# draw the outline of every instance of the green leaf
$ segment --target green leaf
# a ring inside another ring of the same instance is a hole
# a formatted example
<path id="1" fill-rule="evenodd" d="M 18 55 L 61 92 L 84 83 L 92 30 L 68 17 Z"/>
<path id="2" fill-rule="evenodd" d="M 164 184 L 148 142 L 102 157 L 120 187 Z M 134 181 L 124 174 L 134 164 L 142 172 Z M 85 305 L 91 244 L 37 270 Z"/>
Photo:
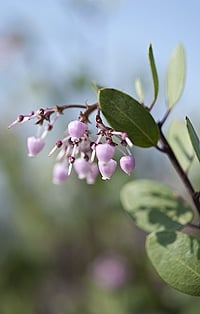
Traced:
<path id="1" fill-rule="evenodd" d="M 148 256 L 156 270 L 160 276 L 167 284 L 176 289 L 184 293 L 195 296 L 200 296 L 200 242 L 195 238 L 183 233 L 179 232 L 156 232 L 158 233 L 153 233 L 148 236 L 146 242 L 146 248 Z"/>
<path id="2" fill-rule="evenodd" d="M 191 221 L 193 217 L 193 213 L 190 207 L 186 204 L 185 204 L 184 200 L 177 196 L 172 189 L 162 184 L 155 181 L 149 180 L 137 180 L 125 184 L 121 191 L 121 201 L 124 208 L 130 215 L 133 219 L 136 225 L 144 230 L 148 232 L 160 230 L 176 230 Z"/>
<path id="3" fill-rule="evenodd" d="M 122 131 L 127 132 L 128 136 L 135 145 L 142 147 L 151 147 L 156 145 L 158 141 L 160 133 L 158 127 L 156 123 L 151 115 L 148 110 L 132 97 L 118 90 L 109 88 L 99 90 L 99 104 L 102 111 L 107 120 L 113 128 L 117 131 Z"/>
<path id="4" fill-rule="evenodd" d="M 173 120 L 168 129 L 167 136 L 167 137 L 172 148 L 181 166 L 184 170 L 188 170 L 188 169 L 192 162 L 194 157 L 192 144 L 191 144 L 187 129 L 185 125 L 182 121 L 177 120 Z"/>
<path id="5" fill-rule="evenodd" d="M 156 101 L 158 94 L 159 88 L 159 84 L 157 70 L 156 68 L 155 61 L 153 53 L 152 45 L 150 43 L 148 53 L 150 65 L 153 81 L 154 89 L 154 102 Z"/>
<path id="6" fill-rule="evenodd" d="M 135 82 L 135 88 L 137 96 L 138 97 L 141 104 L 144 103 L 144 94 L 142 84 L 140 79 L 137 79 Z"/>
<path id="7" fill-rule="evenodd" d="M 167 70 L 166 85 L 166 95 L 168 107 L 170 109 L 177 103 L 183 91 L 185 80 L 186 64 L 184 47 L 180 44 L 179 44 L 173 52 L 170 58 Z"/>
<path id="8" fill-rule="evenodd" d="M 192 144 L 197 157 L 200 162 L 200 141 L 198 136 L 193 126 L 188 117 L 186 117 L 186 123 L 188 131 L 190 138 Z"/>

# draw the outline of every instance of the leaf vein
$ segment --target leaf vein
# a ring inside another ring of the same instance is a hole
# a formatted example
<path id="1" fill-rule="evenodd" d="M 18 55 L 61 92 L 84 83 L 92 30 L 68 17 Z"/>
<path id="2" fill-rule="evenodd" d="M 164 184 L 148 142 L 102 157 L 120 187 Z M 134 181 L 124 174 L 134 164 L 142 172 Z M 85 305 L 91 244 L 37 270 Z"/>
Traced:
<path id="1" fill-rule="evenodd" d="M 131 124 L 132 124 L 146 137 L 153 146 L 156 144 L 152 141 L 151 137 L 147 136 L 149 135 L 143 131 L 143 129 L 138 126 L 139 125 L 135 123 L 129 116 L 124 113 L 124 111 L 120 110 L 121 109 L 117 106 L 116 108 L 120 114 L 124 116 L 125 118 L 131 122 Z M 112 103 L 114 104 L 113 101 Z"/>

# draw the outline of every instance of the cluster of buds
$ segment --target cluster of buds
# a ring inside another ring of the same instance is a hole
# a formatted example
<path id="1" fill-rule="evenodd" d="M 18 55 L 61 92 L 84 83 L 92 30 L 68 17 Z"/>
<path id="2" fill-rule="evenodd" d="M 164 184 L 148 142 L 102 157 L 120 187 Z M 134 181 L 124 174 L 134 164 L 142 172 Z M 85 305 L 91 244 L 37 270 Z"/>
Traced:
<path id="1" fill-rule="evenodd" d="M 83 108 L 86 110 L 80 113 L 79 119 L 69 122 L 64 138 L 58 140 L 48 155 L 50 156 L 59 149 L 53 171 L 53 184 L 59 184 L 68 179 L 73 169 L 77 174 L 79 179 L 85 179 L 88 184 L 93 184 L 100 172 L 103 180 L 109 180 L 115 171 L 117 166 L 117 162 L 114 158 L 116 150 L 120 151 L 122 155 L 120 159 L 120 167 L 126 174 L 130 175 L 135 166 L 135 160 L 130 150 L 133 145 L 125 132 L 116 131 L 103 123 L 100 115 L 100 111 L 97 104 L 92 105 L 69 105 L 57 106 L 53 108 L 41 109 L 26 115 L 19 115 L 18 118 L 8 127 L 11 127 L 18 123 L 22 123 L 29 120 L 36 119 L 36 124 L 38 125 L 37 134 L 27 139 L 28 156 L 33 157 L 40 153 L 45 145 L 45 137 L 47 136 L 48 132 L 52 130 L 55 123 L 64 110 L 68 108 Z M 91 138 L 91 135 L 88 129 L 89 115 L 95 110 L 97 110 L 96 121 L 97 133 L 97 137 L 95 140 Z"/>

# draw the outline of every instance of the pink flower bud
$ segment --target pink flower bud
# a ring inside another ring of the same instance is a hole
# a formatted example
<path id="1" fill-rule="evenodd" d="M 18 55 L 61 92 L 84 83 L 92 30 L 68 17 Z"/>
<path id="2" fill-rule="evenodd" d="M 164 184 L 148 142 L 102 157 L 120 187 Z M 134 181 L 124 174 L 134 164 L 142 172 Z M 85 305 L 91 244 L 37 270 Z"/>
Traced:
<path id="1" fill-rule="evenodd" d="M 86 180 L 87 184 L 94 184 L 99 173 L 99 169 L 96 163 L 91 163 L 90 165 L 90 169 L 86 177 Z"/>
<path id="2" fill-rule="evenodd" d="M 132 155 L 129 155 L 121 157 L 120 162 L 120 166 L 123 171 L 127 174 L 130 175 L 133 170 L 135 167 L 135 159 Z"/>
<path id="3" fill-rule="evenodd" d="M 43 148 L 45 144 L 44 140 L 41 138 L 37 138 L 33 136 L 34 137 L 28 137 L 27 141 L 28 155 L 28 156 L 33 157 L 37 155 Z"/>
<path id="4" fill-rule="evenodd" d="M 71 138 L 72 137 L 77 138 L 81 138 L 84 134 L 86 130 L 87 127 L 86 124 L 78 120 L 75 120 L 71 121 L 68 125 L 68 132 Z"/>
<path id="5" fill-rule="evenodd" d="M 96 155 L 99 161 L 103 162 L 107 162 L 114 156 L 115 150 L 115 146 L 113 146 L 107 143 L 103 143 L 105 144 L 98 144 L 96 147 Z"/>
<path id="6" fill-rule="evenodd" d="M 105 180 L 109 180 L 112 175 L 114 172 L 116 168 L 117 164 L 117 162 L 115 160 L 111 159 L 107 162 L 105 162 L 99 161 L 98 166 L 99 166 L 99 170 L 102 176 L 102 179 Z"/>
<path id="7" fill-rule="evenodd" d="M 80 158 L 76 159 L 73 165 L 74 167 L 74 169 L 78 175 L 79 180 L 80 179 L 83 179 L 87 177 L 87 175 L 90 170 L 90 163 L 83 158 Z"/>
<path id="8" fill-rule="evenodd" d="M 60 184 L 64 182 L 68 177 L 68 171 L 66 165 L 62 163 L 57 163 L 54 165 L 53 174 L 53 183 L 56 184 Z"/>

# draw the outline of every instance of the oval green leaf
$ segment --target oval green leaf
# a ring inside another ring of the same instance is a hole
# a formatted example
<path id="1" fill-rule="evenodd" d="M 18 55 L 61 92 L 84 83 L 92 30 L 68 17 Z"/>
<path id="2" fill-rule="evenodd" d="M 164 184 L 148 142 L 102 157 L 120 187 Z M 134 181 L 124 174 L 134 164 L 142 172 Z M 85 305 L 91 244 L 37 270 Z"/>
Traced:
<path id="1" fill-rule="evenodd" d="M 160 230 L 176 230 L 191 221 L 193 217 L 193 213 L 191 208 L 179 197 L 174 193 L 172 189 L 162 184 L 155 181 L 149 180 L 137 180 L 125 184 L 121 191 L 120 197 L 122 204 L 124 208 L 129 214 L 132 218 L 137 226 L 146 231 L 149 232 Z"/>
<path id="2" fill-rule="evenodd" d="M 174 288 L 184 293 L 195 296 L 200 296 L 200 241 L 195 238 L 183 233 L 179 232 L 168 232 L 159 232 L 150 234 L 147 238 L 146 243 L 146 249 L 148 256 L 160 277 L 169 285 Z"/>
<path id="3" fill-rule="evenodd" d="M 200 162 L 200 141 L 198 136 L 193 126 L 188 117 L 186 117 L 186 123 L 187 127 L 191 142 L 197 157 Z"/>
<path id="4" fill-rule="evenodd" d="M 168 129 L 167 136 L 169 142 L 181 166 L 185 171 L 188 170 L 192 162 L 194 157 L 192 144 L 191 144 L 187 129 L 185 125 L 182 121 L 177 120 L 173 120 L 170 125 Z"/>
<path id="5" fill-rule="evenodd" d="M 130 96 L 118 90 L 110 88 L 106 88 L 99 91 L 99 104 L 102 111 L 107 120 L 111 126 L 117 131 L 122 131 L 126 132 L 131 140 L 136 146 L 145 147 L 151 147 L 156 145 L 158 141 L 160 135 L 158 127 L 156 123 L 151 115 L 147 109 L 143 107 L 140 103 Z"/>
<path id="6" fill-rule="evenodd" d="M 171 109 L 178 101 L 183 91 L 185 80 L 186 64 L 184 47 L 180 44 L 179 44 L 173 52 L 170 58 L 167 70 L 166 83 L 166 95 L 168 108 Z"/>
<path id="7" fill-rule="evenodd" d="M 155 63 L 155 61 L 153 53 L 152 45 L 150 43 L 148 53 L 150 66 L 153 80 L 154 92 L 154 98 L 153 102 L 155 102 L 157 98 L 159 89 L 159 83 L 157 71 Z"/>

